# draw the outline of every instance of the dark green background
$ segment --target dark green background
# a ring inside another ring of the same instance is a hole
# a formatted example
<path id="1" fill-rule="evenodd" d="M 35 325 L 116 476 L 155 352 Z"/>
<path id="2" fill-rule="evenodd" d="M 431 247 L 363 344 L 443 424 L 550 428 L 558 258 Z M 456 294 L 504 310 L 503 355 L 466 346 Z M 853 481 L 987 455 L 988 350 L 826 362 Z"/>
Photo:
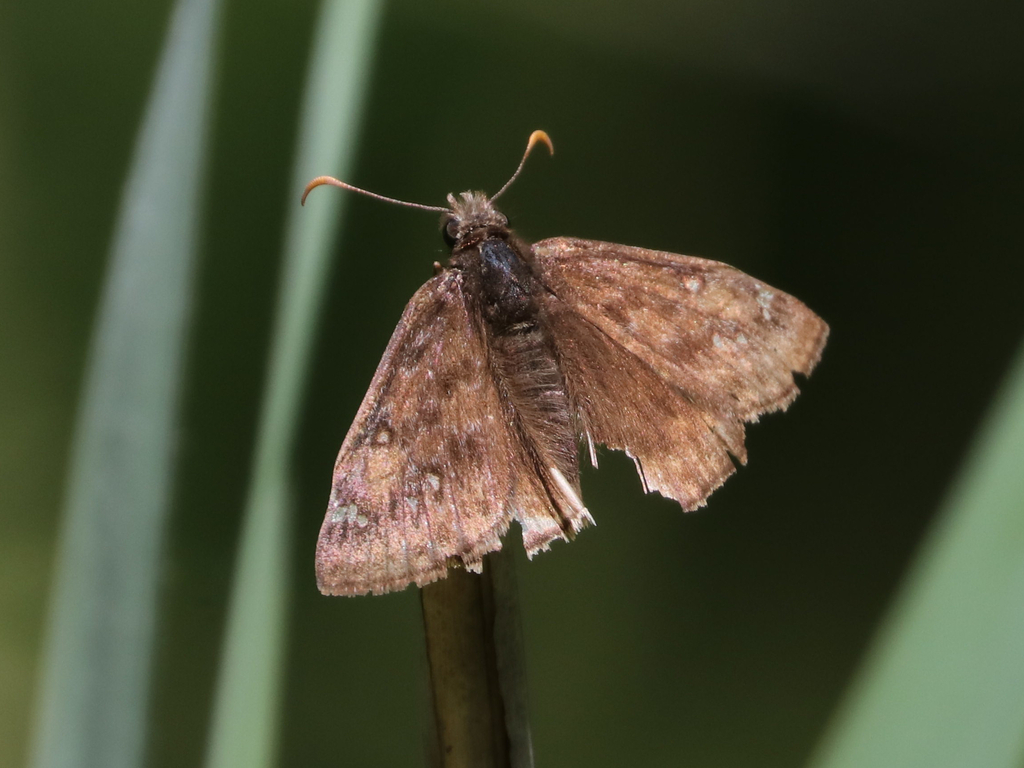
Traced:
<path id="1" fill-rule="evenodd" d="M 436 205 L 449 190 L 496 189 L 513 169 L 531 129 L 549 131 L 558 154 L 534 159 L 502 205 L 525 238 L 572 235 L 707 256 L 736 265 L 803 299 L 833 326 L 823 361 L 792 410 L 749 429 L 750 463 L 699 512 L 687 515 L 659 497 L 644 498 L 629 461 L 608 453 L 584 479 L 584 496 L 599 525 L 520 569 L 538 765 L 793 766 L 807 758 L 930 520 L 1024 329 L 1022 93 L 1024 14 L 1004 2 L 598 2 L 440 3 L 390 2 L 383 21 L 354 183 L 382 193 Z M 169 13 L 169 3 L 14 1 L 0 11 L 0 768 L 22 764 L 76 397 L 122 183 Z M 150 763 L 192 767 L 200 762 L 265 363 L 285 207 L 298 202 L 288 178 L 315 3 L 251 1 L 229 3 L 224 25 L 201 273 L 193 321 L 174 517 L 166 561 Z M 294 527 L 293 594 L 281 765 L 416 765 L 422 742 L 421 632 L 415 591 L 374 599 L 324 599 L 313 584 L 312 555 L 336 452 L 404 303 L 445 252 L 433 216 L 357 198 L 350 205 L 320 337 L 297 464 L 301 491 Z"/>

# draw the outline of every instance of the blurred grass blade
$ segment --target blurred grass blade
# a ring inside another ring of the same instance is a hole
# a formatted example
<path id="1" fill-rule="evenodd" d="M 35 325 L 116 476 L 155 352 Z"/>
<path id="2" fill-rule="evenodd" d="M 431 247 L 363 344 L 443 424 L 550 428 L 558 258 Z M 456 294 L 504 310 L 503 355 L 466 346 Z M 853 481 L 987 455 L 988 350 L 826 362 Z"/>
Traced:
<path id="1" fill-rule="evenodd" d="M 850 693 L 812 764 L 818 768 L 860 768 L 864 766 L 1020 768 L 1024 763 L 1024 347 L 979 433 L 960 476 L 946 499 L 938 521 Z"/>
<path id="2" fill-rule="evenodd" d="M 126 768 L 143 764 L 162 540 L 172 487 L 175 436 L 184 359 L 183 350 L 192 288 L 218 11 L 216 0 L 181 0 L 173 13 L 123 193 L 78 413 L 59 548 L 31 762 L 37 768 L 84 766 Z"/>
<path id="3" fill-rule="evenodd" d="M 298 200 L 307 180 L 325 173 L 346 177 L 353 158 L 381 3 L 377 0 L 326 0 L 321 9 L 304 98 L 292 185 L 284 195 L 288 220 L 277 314 L 253 468 L 226 631 L 207 757 L 208 768 L 264 768 L 272 763 L 276 749 L 277 717 L 286 615 L 288 524 L 291 503 L 290 466 L 316 323 L 324 297 L 330 253 L 345 195 L 316 195 L 301 209 Z M 311 561 L 309 588 L 313 589 Z"/>

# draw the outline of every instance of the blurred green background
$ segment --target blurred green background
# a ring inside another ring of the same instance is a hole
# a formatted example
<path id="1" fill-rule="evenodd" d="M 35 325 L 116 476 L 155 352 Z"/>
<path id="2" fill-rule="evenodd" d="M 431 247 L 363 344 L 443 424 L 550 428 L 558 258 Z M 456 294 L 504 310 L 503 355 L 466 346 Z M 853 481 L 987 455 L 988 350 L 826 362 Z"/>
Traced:
<path id="1" fill-rule="evenodd" d="M 1021 7 L 1000 2 L 785 2 L 497 2 L 394 0 L 381 19 L 352 183 L 403 199 L 439 204 L 449 190 L 495 190 L 514 168 L 530 130 L 545 128 L 557 146 L 555 158 L 534 157 L 502 206 L 526 239 L 571 235 L 711 257 L 739 267 L 803 299 L 833 327 L 823 361 L 790 411 L 749 429 L 750 462 L 696 514 L 642 493 L 629 460 L 605 453 L 600 472 L 585 472 L 583 494 L 599 525 L 520 568 L 535 747 L 540 765 L 795 766 L 811 756 L 932 520 L 1024 331 L 1024 148 L 1024 56 Z M 75 410 L 120 195 L 172 4 L 9 0 L 0 14 L 0 768 L 25 763 Z M 191 319 L 171 525 L 163 555 L 158 642 L 145 761 L 159 767 L 199 765 L 203 758 L 272 323 L 286 206 L 299 204 L 290 172 L 316 2 L 228 3 L 222 21 L 198 280 Z M 277 756 L 281 765 L 407 765 L 420 761 L 423 728 L 419 607 L 415 590 L 379 598 L 325 599 L 314 588 L 312 555 L 339 446 L 404 304 L 445 252 L 433 215 L 352 197 L 337 248 L 301 426 L 282 730 Z"/>

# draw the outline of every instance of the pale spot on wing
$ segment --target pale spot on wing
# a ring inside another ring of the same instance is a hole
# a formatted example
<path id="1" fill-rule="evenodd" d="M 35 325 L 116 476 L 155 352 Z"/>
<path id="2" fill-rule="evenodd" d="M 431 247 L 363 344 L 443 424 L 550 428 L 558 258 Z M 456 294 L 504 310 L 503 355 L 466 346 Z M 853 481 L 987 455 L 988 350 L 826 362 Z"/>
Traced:
<path id="1" fill-rule="evenodd" d="M 698 292 L 702 286 L 702 281 L 698 278 L 694 276 L 689 276 L 683 282 L 684 286 L 689 292 L 694 293 Z"/>
<path id="2" fill-rule="evenodd" d="M 406 500 L 408 508 L 415 514 L 418 510 L 419 504 L 419 500 L 415 497 L 409 496 Z"/>
<path id="3" fill-rule="evenodd" d="M 713 334 L 713 345 L 717 348 L 721 349 L 726 345 L 722 338 L 719 334 Z"/>
<path id="4" fill-rule="evenodd" d="M 440 485 L 441 483 L 440 479 L 436 474 L 429 473 L 425 476 L 425 480 L 430 487 L 436 492 L 440 489 Z"/>
<path id="5" fill-rule="evenodd" d="M 331 516 L 331 522 L 338 524 L 348 522 L 355 518 L 358 511 L 357 505 L 352 504 L 339 507 L 332 511 Z"/>
<path id="6" fill-rule="evenodd" d="M 366 526 L 368 522 L 368 518 L 364 514 L 360 513 L 356 515 L 355 520 L 356 524 L 361 528 Z"/>
<path id="7" fill-rule="evenodd" d="M 411 342 L 410 351 L 416 352 L 422 349 L 431 339 L 431 332 L 429 326 L 418 328 Z"/>

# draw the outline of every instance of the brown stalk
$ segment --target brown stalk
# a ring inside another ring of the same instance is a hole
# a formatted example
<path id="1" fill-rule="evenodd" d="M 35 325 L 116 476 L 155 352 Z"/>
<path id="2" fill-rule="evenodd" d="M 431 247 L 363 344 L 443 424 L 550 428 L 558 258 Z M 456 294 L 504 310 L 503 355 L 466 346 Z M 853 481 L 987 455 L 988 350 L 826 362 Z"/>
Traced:
<path id="1" fill-rule="evenodd" d="M 425 586 L 421 591 L 433 719 L 432 724 L 433 764 L 439 768 L 533 768 L 530 734 L 527 720 L 524 660 L 520 618 L 511 555 L 502 549 L 485 557 L 481 575 L 453 569 L 446 579 Z"/>

